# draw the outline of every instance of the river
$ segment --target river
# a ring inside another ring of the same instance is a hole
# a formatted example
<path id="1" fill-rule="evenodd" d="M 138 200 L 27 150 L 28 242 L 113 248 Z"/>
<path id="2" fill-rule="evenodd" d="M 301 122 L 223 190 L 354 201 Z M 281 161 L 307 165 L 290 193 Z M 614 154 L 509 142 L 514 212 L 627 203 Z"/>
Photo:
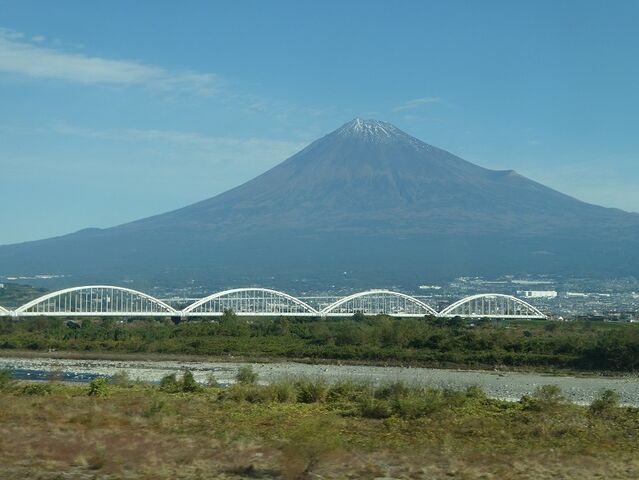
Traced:
<path id="1" fill-rule="evenodd" d="M 605 389 L 611 389 L 620 394 L 622 404 L 639 406 L 639 376 L 606 377 L 602 376 L 584 377 L 548 375 L 534 373 L 477 371 L 425 368 L 346 365 L 316 365 L 288 362 L 250 363 L 258 374 L 260 383 L 267 383 L 280 378 L 297 378 L 301 377 L 322 378 L 330 382 L 345 379 L 378 384 L 400 381 L 443 388 L 462 389 L 472 385 L 479 385 L 490 397 L 508 400 L 518 400 L 524 395 L 532 393 L 539 386 L 549 384 L 559 385 L 566 398 L 576 403 L 583 404 L 589 403 Z M 0 361 L 0 369 L 12 369 L 17 379 L 46 380 L 53 371 L 57 377 L 69 382 L 86 382 L 97 376 L 110 376 L 125 370 L 132 381 L 157 382 L 165 375 L 191 370 L 198 382 L 205 383 L 211 375 L 222 385 L 232 384 L 238 369 L 247 363 L 230 362 L 137 361 L 133 360 L 123 361 L 105 360 L 3 357 Z"/>

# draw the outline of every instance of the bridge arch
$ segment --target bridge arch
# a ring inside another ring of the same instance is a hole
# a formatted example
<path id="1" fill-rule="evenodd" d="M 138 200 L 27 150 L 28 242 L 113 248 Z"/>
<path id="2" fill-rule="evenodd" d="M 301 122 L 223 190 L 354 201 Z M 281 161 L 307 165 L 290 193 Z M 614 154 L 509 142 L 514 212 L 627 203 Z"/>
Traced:
<path id="1" fill-rule="evenodd" d="M 15 310 L 17 316 L 110 316 L 115 315 L 148 316 L 169 316 L 179 314 L 176 310 L 162 301 L 144 293 L 123 287 L 101 285 L 83 286 L 64 289 L 47 294 L 33 300 Z"/>
<path id="2" fill-rule="evenodd" d="M 182 314 L 188 316 L 221 316 L 225 310 L 233 310 L 237 315 L 254 316 L 272 316 L 276 315 L 301 316 L 319 316 L 319 312 L 303 301 L 286 293 L 266 288 L 236 288 L 215 293 L 197 301 L 182 310 Z"/>
<path id="3" fill-rule="evenodd" d="M 514 296 L 501 294 L 479 294 L 463 298 L 447 307 L 439 313 L 439 317 L 451 317 L 458 316 L 472 318 L 516 318 L 539 319 L 545 319 L 548 317 L 535 307 L 524 301 Z"/>
<path id="4" fill-rule="evenodd" d="M 351 315 L 357 312 L 361 312 L 368 315 L 385 314 L 394 316 L 413 317 L 419 317 L 427 315 L 437 315 L 437 312 L 427 304 L 409 295 L 389 290 L 378 289 L 374 289 L 353 294 L 338 300 L 325 308 L 320 313 L 324 316 L 336 316 Z"/>
<path id="5" fill-rule="evenodd" d="M 10 311 L 1 306 L 0 307 L 0 316 L 6 316 L 10 315 Z"/>

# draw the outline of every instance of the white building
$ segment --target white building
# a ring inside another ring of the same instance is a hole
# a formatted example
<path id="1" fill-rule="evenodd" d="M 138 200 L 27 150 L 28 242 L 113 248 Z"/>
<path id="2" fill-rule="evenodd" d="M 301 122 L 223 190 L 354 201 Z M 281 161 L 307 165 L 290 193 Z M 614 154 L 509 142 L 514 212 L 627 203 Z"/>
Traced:
<path id="1" fill-rule="evenodd" d="M 557 291 L 549 291 L 533 290 L 528 291 L 522 291 L 517 293 L 526 298 L 556 298 L 558 294 Z"/>

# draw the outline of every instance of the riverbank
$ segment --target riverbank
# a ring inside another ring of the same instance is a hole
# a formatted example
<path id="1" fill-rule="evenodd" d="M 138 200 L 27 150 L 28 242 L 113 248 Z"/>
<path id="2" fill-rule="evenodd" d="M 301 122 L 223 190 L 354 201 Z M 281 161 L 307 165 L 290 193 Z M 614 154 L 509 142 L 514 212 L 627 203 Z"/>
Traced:
<path id="1" fill-rule="evenodd" d="M 605 390 L 613 390 L 619 394 L 622 404 L 639 406 L 639 375 L 629 375 L 618 377 L 579 377 L 567 375 L 546 375 L 535 373 L 492 371 L 478 371 L 407 367 L 297 363 L 288 361 L 250 363 L 234 361 L 194 361 L 191 357 L 172 360 L 148 360 L 133 356 L 126 359 L 116 360 L 80 358 L 46 358 L 38 356 L 28 357 L 0 357 L 0 369 L 18 369 L 29 372 L 42 372 L 68 373 L 88 379 L 94 376 L 110 376 L 125 372 L 132 380 L 157 384 L 164 376 L 174 373 L 179 374 L 189 369 L 199 383 L 206 383 L 211 376 L 224 385 L 232 384 L 239 369 L 246 364 L 251 365 L 263 383 L 271 383 L 283 378 L 320 378 L 332 383 L 344 380 L 350 380 L 378 385 L 399 382 L 415 385 L 449 389 L 464 389 L 474 385 L 483 389 L 490 398 L 509 400 L 517 400 L 523 396 L 531 394 L 542 385 L 557 385 L 571 402 L 579 404 L 588 404 Z"/>
<path id="2" fill-rule="evenodd" d="M 62 350 L 48 351 L 4 349 L 0 349 L 0 358 L 55 359 L 84 360 L 133 361 L 155 362 L 168 361 L 182 362 L 237 363 L 267 364 L 289 362 L 301 364 L 320 365 L 335 365 L 414 368 L 431 368 L 440 370 L 463 371 L 473 371 L 530 373 L 545 376 L 557 376 L 623 378 L 635 376 L 639 374 L 634 372 L 576 370 L 565 368 L 525 366 L 484 365 L 463 366 L 441 362 L 430 362 L 387 360 L 360 360 L 332 358 L 284 357 L 267 357 L 259 355 L 208 355 L 143 352 L 128 353 L 124 352 L 80 351 L 66 351 Z"/>

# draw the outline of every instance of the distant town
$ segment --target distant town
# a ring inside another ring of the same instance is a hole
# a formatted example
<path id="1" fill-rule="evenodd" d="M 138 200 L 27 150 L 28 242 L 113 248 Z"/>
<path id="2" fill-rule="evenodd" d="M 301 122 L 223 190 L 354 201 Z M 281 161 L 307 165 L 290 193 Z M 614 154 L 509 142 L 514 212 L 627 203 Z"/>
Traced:
<path id="1" fill-rule="evenodd" d="M 421 285 L 418 290 L 431 300 L 431 304 L 446 303 L 453 298 L 460 298 L 478 291 L 509 294 L 521 298 L 557 319 L 599 319 L 604 320 L 639 321 L 639 281 L 634 278 L 627 278 L 600 280 L 570 277 L 525 277 L 506 276 L 495 279 L 489 279 L 478 277 L 460 277 L 449 283 L 440 285 Z"/>
<path id="2" fill-rule="evenodd" d="M 480 293 L 491 293 L 512 295 L 522 299 L 541 310 L 555 320 L 577 320 L 582 319 L 633 322 L 639 322 L 639 280 L 633 277 L 609 279 L 599 279 L 545 275 L 535 276 L 524 276 L 507 275 L 495 278 L 473 277 L 468 276 L 460 277 L 448 282 L 432 282 L 415 285 L 363 285 L 349 286 L 336 284 L 325 287 L 305 279 L 297 281 L 293 280 L 274 286 L 297 296 L 311 305 L 320 307 L 325 306 L 339 298 L 366 288 L 384 288 L 409 294 L 440 310 L 458 299 Z M 231 288 L 238 285 L 218 285 L 210 287 L 194 282 L 188 286 L 176 288 L 155 286 L 149 289 L 157 297 L 174 306 L 178 306 L 202 297 L 218 289 Z M 31 276 L 14 276 L 0 277 L 0 290 L 11 284 L 28 285 L 38 287 L 29 294 L 35 298 L 42 291 L 59 289 L 60 281 L 67 285 L 73 284 L 72 280 L 60 274 L 42 274 Z M 126 279 L 119 283 L 129 287 L 132 282 Z M 251 284 L 250 286 L 275 287 L 269 284 Z"/>

